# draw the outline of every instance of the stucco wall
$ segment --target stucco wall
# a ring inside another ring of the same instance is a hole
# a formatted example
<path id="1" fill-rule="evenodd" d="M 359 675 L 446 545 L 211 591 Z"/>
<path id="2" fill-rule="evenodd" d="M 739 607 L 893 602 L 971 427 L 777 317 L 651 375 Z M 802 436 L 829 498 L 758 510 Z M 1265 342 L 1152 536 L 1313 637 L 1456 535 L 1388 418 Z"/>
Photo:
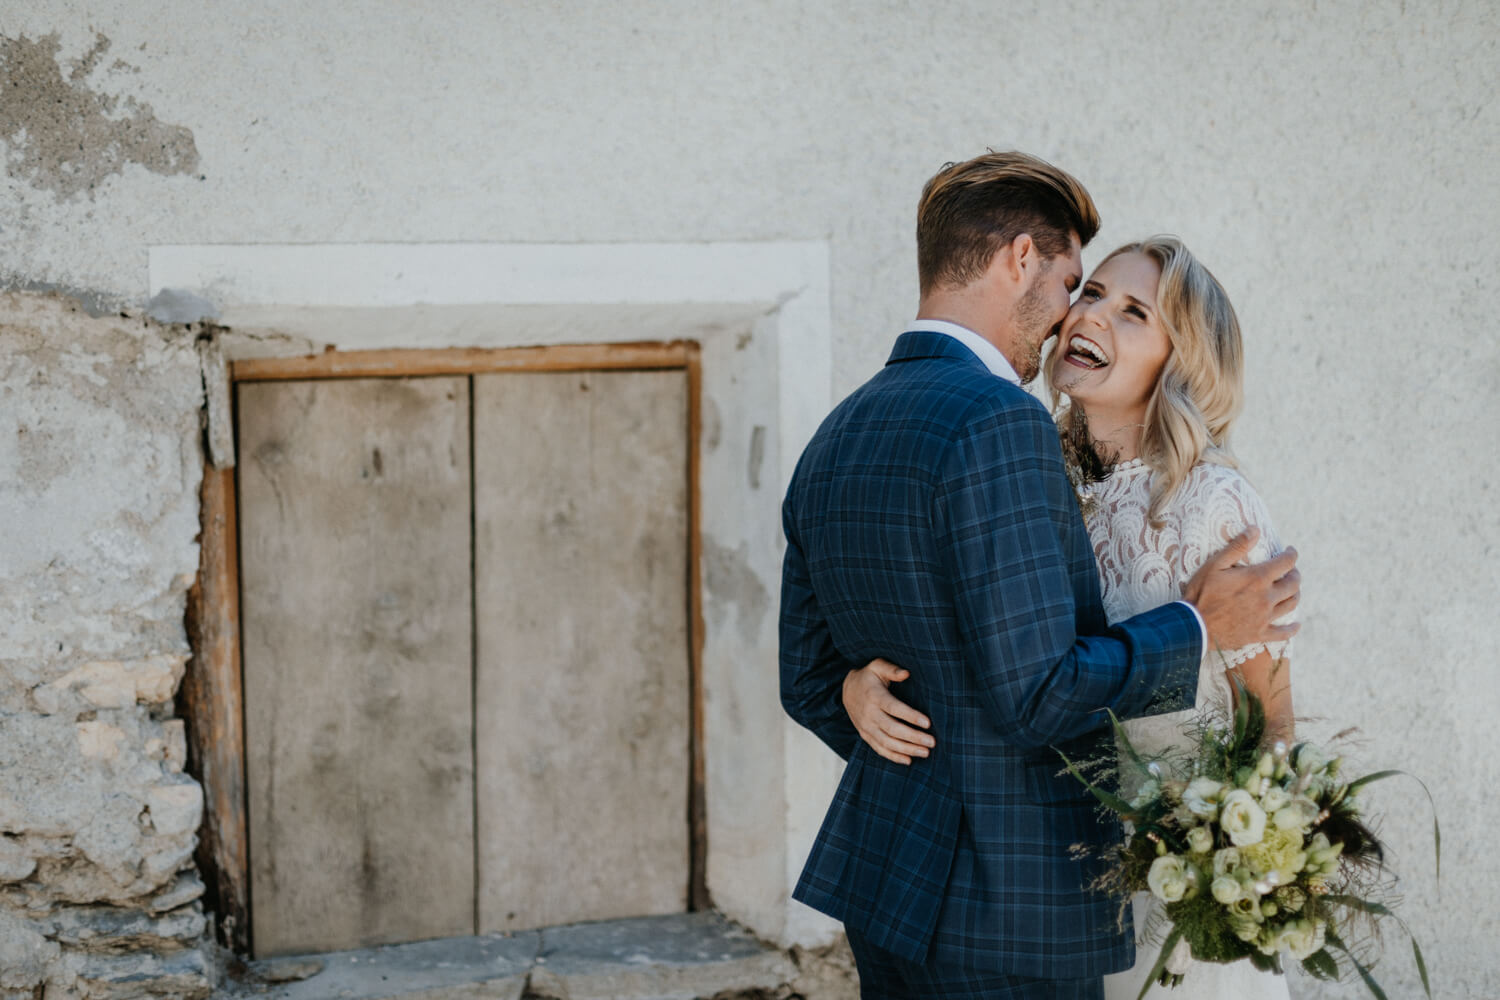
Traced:
<path id="1" fill-rule="evenodd" d="M 911 219 L 919 185 L 941 163 L 994 146 L 1027 148 L 1071 168 L 1090 186 L 1106 219 L 1089 261 L 1117 242 L 1155 230 L 1177 231 L 1209 263 L 1233 294 L 1249 343 L 1249 405 L 1238 436 L 1240 455 L 1287 538 L 1300 547 L 1307 594 L 1295 685 L 1301 710 L 1365 728 L 1368 765 L 1407 767 L 1433 784 L 1445 822 L 1447 888 L 1433 888 L 1427 819 L 1409 787 L 1377 789 L 1413 923 L 1445 996 L 1500 996 L 1500 963 L 1492 950 L 1500 863 L 1482 838 L 1500 822 L 1493 795 L 1500 744 L 1495 726 L 1499 516 L 1493 462 L 1500 356 L 1489 313 L 1500 287 L 1500 109 L 1496 103 L 1500 16 L 1491 2 L 1230 4 L 955 3 L 830 5 L 650 3 L 441 5 L 262 2 L 227 12 L 201 4 L 37 1 L 0 9 L 0 35 L 44 89 L 89 122 L 79 154 L 8 96 L 0 120 L 7 167 L 0 199 L 0 273 L 13 287 L 65 287 L 95 306 L 145 298 L 147 246 L 171 243 L 486 241 L 594 242 L 825 239 L 831 243 L 835 396 L 871 373 L 916 303 Z M 160 526 L 166 576 L 192 571 L 190 517 L 179 511 Z M 59 552 L 74 551 L 73 519 L 63 508 L 30 517 Z M 1412 995 L 1415 975 L 1395 938 L 1382 972 L 1393 995 Z M 182 654 L 181 644 L 134 648 L 135 637 L 110 640 L 110 659 Z M 1297 996 L 1358 995 L 1298 981 Z M 140 486 L 100 482 L 123 498 Z"/>

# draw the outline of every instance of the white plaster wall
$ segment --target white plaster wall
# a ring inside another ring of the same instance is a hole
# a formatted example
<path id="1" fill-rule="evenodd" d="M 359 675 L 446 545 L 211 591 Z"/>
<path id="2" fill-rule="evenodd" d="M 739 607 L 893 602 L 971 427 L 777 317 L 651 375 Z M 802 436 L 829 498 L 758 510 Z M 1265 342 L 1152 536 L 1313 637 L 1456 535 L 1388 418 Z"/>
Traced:
<path id="1" fill-rule="evenodd" d="M 827 240 L 831 243 L 835 396 L 872 372 L 916 301 L 911 216 L 920 184 L 939 164 L 992 146 L 1028 148 L 1071 168 L 1090 186 L 1106 218 L 1090 261 L 1114 243 L 1157 229 L 1177 231 L 1207 260 L 1234 296 L 1249 342 L 1249 406 L 1238 437 L 1242 457 L 1287 537 L 1302 549 L 1307 601 L 1296 678 L 1301 709 L 1365 727 L 1369 766 L 1407 766 L 1434 785 L 1445 821 L 1446 889 L 1432 888 L 1426 818 L 1409 788 L 1379 790 L 1411 920 L 1444 996 L 1500 996 L 1500 962 L 1493 951 L 1500 863 L 1483 838 L 1500 823 L 1496 675 L 1499 516 L 1494 463 L 1500 357 L 1489 314 L 1500 289 L 1500 129 L 1496 99 L 1500 17 L 1491 2 L 1176 3 L 952 2 L 860 4 L 720 3 L 445 4 L 260 2 L 226 10 L 196 3 L 39 0 L 0 8 L 0 37 L 58 33 L 63 57 L 81 56 L 102 32 L 113 45 L 83 83 L 150 103 L 157 120 L 191 129 L 200 159 L 197 174 L 162 175 L 131 165 L 71 201 L 16 175 L 0 179 L 0 270 L 11 282 L 50 283 L 137 302 L 145 296 L 147 247 L 162 244 L 289 242 L 545 242 Z M 1414 972 L 1395 938 L 1382 971 L 1392 995 L 1413 995 Z M 1298 997 L 1358 995 L 1297 982 Z"/>

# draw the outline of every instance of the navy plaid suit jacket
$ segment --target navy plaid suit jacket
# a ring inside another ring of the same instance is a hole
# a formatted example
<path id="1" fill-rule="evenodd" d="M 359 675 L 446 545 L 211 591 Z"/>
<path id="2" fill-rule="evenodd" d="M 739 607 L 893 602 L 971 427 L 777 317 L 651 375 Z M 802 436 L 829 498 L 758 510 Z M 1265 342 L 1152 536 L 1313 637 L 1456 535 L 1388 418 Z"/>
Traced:
<path id="1" fill-rule="evenodd" d="M 1174 603 L 1109 628 L 1103 613 L 1095 560 L 1064 466 L 1055 425 L 1040 401 L 992 373 L 960 341 L 939 333 L 909 332 L 900 337 L 885 368 L 840 404 L 821 425 L 800 460 L 784 503 L 785 556 L 781 602 L 780 678 L 783 707 L 849 762 L 793 896 L 863 934 L 871 944 L 914 962 L 1038 978 L 1081 978 L 1126 968 L 1133 962 L 1133 942 L 1117 925 L 1117 901 L 1084 888 L 1099 867 L 1070 858 L 1071 844 L 1110 842 L 1121 835 L 1075 779 L 1062 774 L 1057 750 L 1097 753 L 1107 724 L 1104 707 L 1125 718 L 1192 706 L 1202 639 L 1192 610 Z M 859 739 L 840 701 L 843 677 L 878 656 L 912 671 L 896 693 L 930 717 L 937 748 L 906 767 L 883 760 Z"/>

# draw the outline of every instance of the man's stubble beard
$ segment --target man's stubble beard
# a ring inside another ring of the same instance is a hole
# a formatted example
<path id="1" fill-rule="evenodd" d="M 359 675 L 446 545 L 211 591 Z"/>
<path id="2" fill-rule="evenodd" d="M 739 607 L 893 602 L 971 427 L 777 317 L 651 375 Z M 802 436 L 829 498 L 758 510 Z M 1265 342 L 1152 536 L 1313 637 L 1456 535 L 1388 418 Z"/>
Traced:
<path id="1" fill-rule="evenodd" d="M 1014 310 L 1013 327 L 1017 335 L 1013 348 L 1018 355 L 1014 363 L 1022 385 L 1029 385 L 1039 374 L 1041 366 L 1042 346 L 1061 326 L 1061 320 L 1049 326 L 1047 309 L 1043 298 L 1040 279 L 1034 281 L 1018 302 Z"/>

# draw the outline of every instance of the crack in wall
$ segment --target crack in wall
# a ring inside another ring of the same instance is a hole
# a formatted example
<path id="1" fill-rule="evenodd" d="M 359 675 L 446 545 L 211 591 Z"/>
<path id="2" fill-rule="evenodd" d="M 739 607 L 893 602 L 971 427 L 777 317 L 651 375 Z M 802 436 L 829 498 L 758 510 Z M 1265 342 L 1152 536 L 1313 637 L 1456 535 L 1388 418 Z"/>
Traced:
<path id="1" fill-rule="evenodd" d="M 151 106 L 130 96 L 118 97 L 90 89 L 87 81 L 110 46 L 109 38 L 98 33 L 92 50 L 66 68 L 60 60 L 60 38 L 54 33 L 37 39 L 0 37 L 0 92 L 7 96 L 0 104 L 0 137 L 7 145 L 6 170 L 13 177 L 64 200 L 87 193 L 90 198 L 105 179 L 134 163 L 160 175 L 191 174 L 199 167 L 199 156 L 191 129 L 158 121 Z M 117 59 L 113 73 L 123 64 Z"/>

